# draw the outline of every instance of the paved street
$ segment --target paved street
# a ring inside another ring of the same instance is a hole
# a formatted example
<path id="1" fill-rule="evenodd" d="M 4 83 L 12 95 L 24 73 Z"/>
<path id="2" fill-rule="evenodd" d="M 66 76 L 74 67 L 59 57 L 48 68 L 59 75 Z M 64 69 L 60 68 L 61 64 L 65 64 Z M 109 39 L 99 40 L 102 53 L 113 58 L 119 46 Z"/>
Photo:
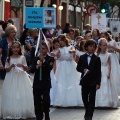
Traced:
<path id="1" fill-rule="evenodd" d="M 85 120 L 83 119 L 84 113 L 84 108 L 80 108 L 79 107 L 75 108 L 51 108 L 51 110 L 50 114 L 51 120 Z M 120 120 L 120 108 L 116 109 L 108 108 L 110 109 L 106 108 L 99 108 L 98 110 L 98 107 L 95 111 L 94 115 L 93 120 Z M 0 102 L 1 100 L 1 90 L 3 82 L 4 81 L 0 80 Z M 27 119 L 30 120 L 36 120 L 34 119 Z M 1 118 L 0 120 L 2 120 Z"/>

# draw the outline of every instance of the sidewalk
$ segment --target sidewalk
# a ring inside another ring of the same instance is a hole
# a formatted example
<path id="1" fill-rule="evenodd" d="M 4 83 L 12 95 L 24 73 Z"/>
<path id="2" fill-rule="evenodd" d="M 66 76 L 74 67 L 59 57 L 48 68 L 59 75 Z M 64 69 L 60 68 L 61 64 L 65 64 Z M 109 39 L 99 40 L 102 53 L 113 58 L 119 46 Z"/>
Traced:
<path id="1" fill-rule="evenodd" d="M 74 108 L 75 107 L 71 108 L 51 108 L 50 111 L 50 116 L 51 120 L 85 120 L 83 119 L 84 117 L 84 108 L 79 108 L 81 107 Z M 120 120 L 120 108 L 116 109 L 110 108 L 112 109 L 108 108 L 100 108 L 98 109 L 99 108 L 95 109 L 93 120 Z M 3 82 L 4 81 L 0 80 L 0 102 L 1 100 L 1 90 Z M 36 120 L 34 119 L 27 119 L 30 120 Z M 1 109 L 1 105 L 0 107 Z M 2 120 L 1 118 L 0 120 Z"/>

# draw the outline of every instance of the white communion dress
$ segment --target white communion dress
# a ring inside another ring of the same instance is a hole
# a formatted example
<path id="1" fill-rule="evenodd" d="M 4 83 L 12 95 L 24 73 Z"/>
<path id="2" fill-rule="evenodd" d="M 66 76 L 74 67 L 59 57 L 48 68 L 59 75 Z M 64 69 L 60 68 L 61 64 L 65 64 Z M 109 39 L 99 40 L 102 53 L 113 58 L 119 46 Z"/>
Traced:
<path id="1" fill-rule="evenodd" d="M 111 78 L 114 82 L 114 84 L 117 90 L 118 96 L 120 96 L 120 67 L 119 60 L 116 53 L 112 48 L 108 48 L 108 52 L 111 53 L 111 69 L 112 67 L 111 72 Z M 107 43 L 117 48 L 119 48 L 119 47 L 116 42 L 115 40 L 112 40 Z"/>
<path id="2" fill-rule="evenodd" d="M 57 65 L 57 68 L 55 74 L 55 78 L 56 80 L 54 88 L 54 98 L 53 105 L 58 106 L 66 107 L 75 106 L 83 106 L 83 104 L 81 94 L 81 86 L 79 85 L 80 81 L 80 77 L 81 75 L 78 71 L 77 73 L 76 67 L 77 65 L 73 57 L 73 54 L 71 54 L 70 55 L 69 50 L 71 50 L 72 46 L 67 46 L 69 47 L 65 47 L 59 48 L 60 52 L 60 56 L 59 61 Z"/>
<path id="3" fill-rule="evenodd" d="M 32 84 L 26 72 L 19 67 L 15 67 L 10 70 L 10 71 L 6 73 L 6 76 L 3 84 L 2 93 L 1 110 L 1 114 L 3 119 L 22 119 L 31 118 L 35 117 L 34 110 L 33 94 L 32 91 Z M 20 56 L 19 58 L 10 58 L 10 62 L 8 63 L 6 63 L 5 67 L 7 67 L 11 65 L 12 64 L 16 64 L 20 63 L 26 66 L 27 66 L 26 61 L 24 56 Z"/>
<path id="4" fill-rule="evenodd" d="M 55 88 L 56 81 L 54 68 L 53 68 L 50 73 L 51 78 L 51 82 L 52 88 L 50 90 L 50 102 L 51 100 L 50 104 L 53 105 L 53 104 L 55 93 L 54 86 Z M 55 57 L 55 63 L 53 64 L 56 64 L 56 69 L 59 62 L 59 60 Z"/>
<path id="5" fill-rule="evenodd" d="M 101 70 L 102 74 L 101 79 L 101 86 L 99 90 L 97 90 L 96 95 L 96 107 L 111 107 L 116 108 L 120 106 L 120 102 L 119 101 L 117 92 L 116 87 L 114 84 L 113 78 L 112 80 L 111 77 L 111 73 L 110 75 L 110 79 L 108 79 L 108 62 L 109 56 L 111 59 L 111 55 L 110 53 L 106 53 L 104 54 L 100 54 L 99 56 L 101 60 Z"/>
<path id="6" fill-rule="evenodd" d="M 76 51 L 76 55 L 79 57 L 84 54 L 87 53 L 82 51 L 76 50 Z"/>

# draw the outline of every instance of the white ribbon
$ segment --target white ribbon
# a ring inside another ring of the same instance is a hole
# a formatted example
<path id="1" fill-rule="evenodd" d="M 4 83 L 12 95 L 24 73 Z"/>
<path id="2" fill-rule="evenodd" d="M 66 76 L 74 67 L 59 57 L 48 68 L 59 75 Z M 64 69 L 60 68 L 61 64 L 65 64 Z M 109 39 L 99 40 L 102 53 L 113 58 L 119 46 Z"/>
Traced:
<path id="1" fill-rule="evenodd" d="M 44 38 L 46 44 L 49 52 L 50 52 L 50 48 L 49 47 L 48 42 L 43 32 L 42 33 L 42 34 Z"/>
<path id="2" fill-rule="evenodd" d="M 23 69 L 19 67 L 15 64 L 14 63 L 15 67 L 15 69 L 18 73 L 19 72 L 23 71 Z"/>
<path id="3" fill-rule="evenodd" d="M 83 79 L 84 76 L 85 77 L 89 70 L 87 69 L 84 74 L 83 76 L 80 80 Z"/>
<path id="4" fill-rule="evenodd" d="M 19 67 L 15 64 L 14 63 L 15 67 L 15 70 L 18 72 L 25 72 L 23 73 L 27 74 L 28 77 L 33 80 L 35 78 L 30 75 L 25 71 L 21 68 Z"/>
<path id="5" fill-rule="evenodd" d="M 36 55 L 37 54 L 40 42 L 40 29 L 39 32 L 37 43 L 35 53 L 35 57 Z"/>
<path id="6" fill-rule="evenodd" d="M 37 43 L 35 53 L 35 57 L 36 55 L 37 54 L 40 42 L 40 34 L 41 36 L 40 31 L 39 29 L 39 33 Z M 46 44 L 49 52 L 50 52 L 50 48 L 49 47 L 48 42 L 43 32 L 42 33 L 42 34 L 44 38 Z"/>
<path id="7" fill-rule="evenodd" d="M 57 82 L 55 75 L 54 77 L 56 84 L 64 89 L 67 89 L 68 90 L 76 86 L 73 86 L 80 83 L 78 82 L 77 82 L 73 85 L 68 87 L 68 88 L 63 87 L 59 82 L 58 84 L 58 80 Z"/>
<path id="8" fill-rule="evenodd" d="M 54 81 L 55 79 L 56 84 L 64 89 L 68 89 L 68 90 L 76 86 L 74 86 L 74 85 L 79 84 L 80 81 L 75 83 L 75 84 L 71 86 L 70 86 L 67 88 L 64 87 L 59 83 L 58 82 L 56 79 L 55 75 L 54 77 Z M 89 70 L 87 69 L 83 76 L 80 80 L 84 77 L 85 77 Z"/>

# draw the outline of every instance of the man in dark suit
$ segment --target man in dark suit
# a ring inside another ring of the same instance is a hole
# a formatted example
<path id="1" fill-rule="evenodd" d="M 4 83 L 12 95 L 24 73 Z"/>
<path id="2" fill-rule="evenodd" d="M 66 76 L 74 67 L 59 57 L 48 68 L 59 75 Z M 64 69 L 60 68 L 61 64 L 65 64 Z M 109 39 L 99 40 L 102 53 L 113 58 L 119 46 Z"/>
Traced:
<path id="1" fill-rule="evenodd" d="M 32 73 L 35 72 L 34 80 L 33 85 L 33 89 L 34 101 L 35 111 L 36 119 L 39 120 L 43 120 L 43 112 L 45 115 L 45 120 L 50 120 L 49 113 L 50 109 L 49 111 L 50 105 L 50 97 L 49 95 L 51 86 L 50 71 L 52 70 L 53 66 L 54 58 L 49 56 L 47 53 L 48 51 L 47 45 L 44 43 L 42 43 L 42 52 L 38 58 L 37 56 L 34 60 L 31 70 Z M 41 73 L 42 73 L 40 78 L 40 67 L 41 69 Z"/>
<path id="2" fill-rule="evenodd" d="M 101 76 L 101 62 L 99 57 L 94 54 L 95 50 L 96 50 L 97 46 L 96 42 L 93 40 L 87 40 L 85 44 L 85 48 L 87 52 L 84 55 L 80 56 L 80 58 L 78 62 L 77 69 L 77 71 L 82 73 L 81 77 L 80 84 L 82 87 L 82 97 L 85 108 L 85 117 L 84 115 L 85 120 L 92 120 L 93 112 L 94 112 L 95 102 L 96 90 L 100 88 Z"/>

